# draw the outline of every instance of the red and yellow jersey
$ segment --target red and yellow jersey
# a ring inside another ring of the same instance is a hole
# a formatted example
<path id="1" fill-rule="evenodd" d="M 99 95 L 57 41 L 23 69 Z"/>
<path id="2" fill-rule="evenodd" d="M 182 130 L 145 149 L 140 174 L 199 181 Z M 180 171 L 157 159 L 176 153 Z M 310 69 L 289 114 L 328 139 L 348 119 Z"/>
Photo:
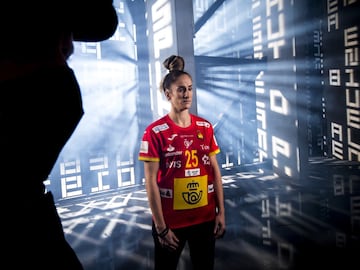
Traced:
<path id="1" fill-rule="evenodd" d="M 139 160 L 144 161 L 152 161 L 159 162 L 159 170 L 157 180 L 162 201 L 163 212 L 166 223 L 172 228 L 178 228 L 213 220 L 215 217 L 216 202 L 213 182 L 214 178 L 209 156 L 217 154 L 220 150 L 215 138 L 212 125 L 207 120 L 191 114 L 191 125 L 185 128 L 179 127 L 167 115 L 147 126 L 141 142 L 141 146 L 139 154 Z"/>

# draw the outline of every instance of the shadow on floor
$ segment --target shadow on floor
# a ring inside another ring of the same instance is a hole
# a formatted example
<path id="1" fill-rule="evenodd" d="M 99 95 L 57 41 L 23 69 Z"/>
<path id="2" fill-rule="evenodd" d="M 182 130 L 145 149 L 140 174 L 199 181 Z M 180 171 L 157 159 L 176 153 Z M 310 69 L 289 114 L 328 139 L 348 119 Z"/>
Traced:
<path id="1" fill-rule="evenodd" d="M 360 182 L 359 163 L 341 162 L 330 160 L 313 160 L 310 165 L 309 177 L 296 184 L 278 177 L 268 170 L 255 169 L 250 171 L 226 173 L 223 177 L 226 210 L 227 232 L 224 238 L 216 243 L 216 269 L 237 270 L 257 270 L 278 269 L 291 270 L 316 268 L 323 269 L 330 267 L 334 269 L 360 269 Z M 144 186 L 138 186 L 133 188 L 82 199 L 60 202 L 58 208 L 68 240 L 78 254 L 86 270 L 152 269 L 153 245 L 151 234 L 151 216 Z M 187 249 L 185 249 L 178 270 L 190 269 Z"/>

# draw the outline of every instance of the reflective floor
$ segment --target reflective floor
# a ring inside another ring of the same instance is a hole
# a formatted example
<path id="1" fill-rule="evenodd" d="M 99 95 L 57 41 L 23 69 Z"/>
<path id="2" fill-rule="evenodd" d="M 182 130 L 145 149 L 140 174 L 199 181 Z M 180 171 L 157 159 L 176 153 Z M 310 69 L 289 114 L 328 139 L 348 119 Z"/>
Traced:
<path id="1" fill-rule="evenodd" d="M 225 237 L 217 242 L 215 268 L 223 270 L 240 269 L 244 270 L 281 269 L 325 269 L 329 267 L 333 269 L 360 269 L 360 164 L 356 163 L 319 159 L 310 161 L 309 177 L 295 182 L 281 179 L 268 170 L 254 168 L 249 171 L 227 171 L 223 176 L 226 206 L 227 231 Z M 151 218 L 144 187 L 140 186 L 115 193 L 107 193 L 85 199 L 59 202 L 58 207 L 68 241 L 76 251 L 86 270 L 153 269 L 153 244 L 151 236 Z M 185 248 L 178 269 L 190 269 L 188 253 Z"/>

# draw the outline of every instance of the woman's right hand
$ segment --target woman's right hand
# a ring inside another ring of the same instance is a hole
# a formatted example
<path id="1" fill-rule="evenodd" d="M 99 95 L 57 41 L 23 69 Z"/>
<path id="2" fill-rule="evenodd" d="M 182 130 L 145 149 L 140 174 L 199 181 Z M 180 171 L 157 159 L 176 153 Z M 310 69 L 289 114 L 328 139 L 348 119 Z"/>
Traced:
<path id="1" fill-rule="evenodd" d="M 162 246 L 168 248 L 172 250 L 176 250 L 178 248 L 178 244 L 179 240 L 178 239 L 172 230 L 169 227 L 168 233 L 164 236 L 163 237 L 157 236 L 159 237 L 159 241 Z"/>

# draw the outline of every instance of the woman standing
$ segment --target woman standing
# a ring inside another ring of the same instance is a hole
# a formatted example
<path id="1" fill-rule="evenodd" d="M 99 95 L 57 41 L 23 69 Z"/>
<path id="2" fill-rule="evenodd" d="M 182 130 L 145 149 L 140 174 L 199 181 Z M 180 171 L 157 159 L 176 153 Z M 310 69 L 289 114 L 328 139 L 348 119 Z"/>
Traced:
<path id="1" fill-rule="evenodd" d="M 193 269 L 214 269 L 214 261 L 215 240 L 223 236 L 225 231 L 225 215 L 223 189 L 221 175 L 216 156 L 220 151 L 215 138 L 212 125 L 206 120 L 189 112 L 192 101 L 192 76 L 184 70 L 184 59 L 180 56 L 172 55 L 164 61 L 164 65 L 169 71 L 163 79 L 160 87 L 171 105 L 171 110 L 167 115 L 150 124 L 146 129 L 142 139 L 139 160 L 144 161 L 144 169 L 147 193 L 153 218 L 153 235 L 155 247 L 155 269 L 176 269 L 182 252 L 186 243 L 188 243 Z"/>

